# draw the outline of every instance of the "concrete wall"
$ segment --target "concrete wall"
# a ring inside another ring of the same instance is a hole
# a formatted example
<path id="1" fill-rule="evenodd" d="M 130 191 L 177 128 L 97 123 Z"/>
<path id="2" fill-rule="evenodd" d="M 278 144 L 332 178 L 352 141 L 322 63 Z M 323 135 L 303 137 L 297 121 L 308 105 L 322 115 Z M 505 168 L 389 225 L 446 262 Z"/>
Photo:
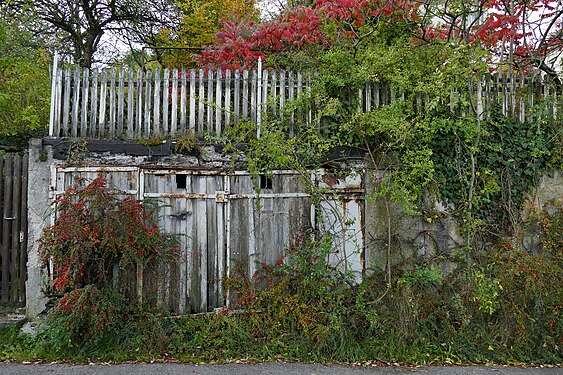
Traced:
<path id="1" fill-rule="evenodd" d="M 34 139 L 30 140 L 29 155 L 28 184 L 28 277 L 26 285 L 26 314 L 28 318 L 33 319 L 44 310 L 47 300 L 43 294 L 42 289 L 45 284 L 45 279 L 41 272 L 38 251 L 38 240 L 42 233 L 42 229 L 46 226 L 50 224 L 50 204 L 51 202 L 49 188 L 50 184 L 50 167 L 53 162 L 53 156 L 52 149 L 48 147 L 44 148 L 40 139 Z"/>

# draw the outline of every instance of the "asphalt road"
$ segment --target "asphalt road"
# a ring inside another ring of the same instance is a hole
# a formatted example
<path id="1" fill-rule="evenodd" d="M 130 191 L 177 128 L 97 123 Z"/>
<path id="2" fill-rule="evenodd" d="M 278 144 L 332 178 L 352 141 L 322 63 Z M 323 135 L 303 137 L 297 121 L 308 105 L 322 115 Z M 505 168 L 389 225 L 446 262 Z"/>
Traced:
<path id="1" fill-rule="evenodd" d="M 563 375 L 563 368 L 527 368 L 492 366 L 491 367 L 479 366 L 464 367 L 460 366 L 442 367 L 437 366 L 421 367 L 354 367 L 330 365 L 277 363 L 251 364 L 202 365 L 182 364 L 131 364 L 109 365 L 76 365 L 54 364 L 20 364 L 0 363 L 0 374 L 28 375 L 51 374 L 83 374 L 87 375 L 100 374 L 123 375 L 127 374 L 142 375 L 156 374 L 169 375 L 187 375 L 191 374 L 204 375 L 224 375 L 247 374 L 251 375 L 266 374 L 295 375 L 400 375 L 408 374 L 421 375 L 514 375 Z"/>

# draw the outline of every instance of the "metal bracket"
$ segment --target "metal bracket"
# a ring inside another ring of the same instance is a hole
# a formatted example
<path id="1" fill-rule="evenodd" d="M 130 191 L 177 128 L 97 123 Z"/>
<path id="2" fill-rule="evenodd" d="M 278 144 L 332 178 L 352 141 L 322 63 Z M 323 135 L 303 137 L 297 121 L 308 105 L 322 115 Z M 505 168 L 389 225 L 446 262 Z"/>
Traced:
<path id="1" fill-rule="evenodd" d="M 215 194 L 215 201 L 218 203 L 226 203 L 229 201 L 229 197 L 230 193 L 229 191 L 216 191 Z"/>

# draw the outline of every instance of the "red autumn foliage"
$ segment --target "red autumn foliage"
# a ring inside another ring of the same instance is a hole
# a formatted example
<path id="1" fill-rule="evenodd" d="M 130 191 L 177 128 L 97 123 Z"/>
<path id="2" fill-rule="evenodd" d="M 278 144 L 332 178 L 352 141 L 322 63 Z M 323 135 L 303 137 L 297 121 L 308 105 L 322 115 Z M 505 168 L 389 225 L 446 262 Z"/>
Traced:
<path id="1" fill-rule="evenodd" d="M 254 67 L 259 57 L 265 59 L 273 54 L 288 53 L 310 48 L 325 49 L 335 45 L 353 46 L 380 24 L 392 25 L 398 22 L 409 25 L 413 38 L 417 45 L 455 39 L 462 39 L 487 49 L 501 58 L 510 42 L 513 46 L 514 58 L 520 65 L 533 63 L 553 52 L 563 50 L 562 25 L 559 20 L 563 15 L 562 5 L 550 0 L 514 1 L 511 8 L 508 2 L 497 0 L 481 0 L 462 15 L 451 16 L 444 7 L 442 16 L 426 7 L 423 2 L 414 0 L 315 0 L 310 7 L 300 6 L 288 10 L 272 21 L 259 24 L 250 23 L 237 25 L 226 21 L 223 28 L 217 35 L 214 46 L 195 58 L 200 64 L 209 68 L 236 69 Z M 462 23 L 462 17 L 467 17 L 470 22 Z"/>
<path id="2" fill-rule="evenodd" d="M 40 255 L 43 267 L 47 267 L 51 261 L 56 271 L 53 278 L 52 287 L 55 293 L 91 285 L 108 286 L 114 266 L 124 267 L 141 263 L 157 258 L 169 257 L 174 254 L 177 246 L 174 238 L 161 232 L 157 224 L 154 211 L 146 205 L 135 199 L 119 199 L 116 192 L 109 190 L 103 177 L 99 177 L 86 186 L 84 179 L 80 179 L 53 202 L 58 215 L 54 225 L 46 227 L 40 240 Z"/>

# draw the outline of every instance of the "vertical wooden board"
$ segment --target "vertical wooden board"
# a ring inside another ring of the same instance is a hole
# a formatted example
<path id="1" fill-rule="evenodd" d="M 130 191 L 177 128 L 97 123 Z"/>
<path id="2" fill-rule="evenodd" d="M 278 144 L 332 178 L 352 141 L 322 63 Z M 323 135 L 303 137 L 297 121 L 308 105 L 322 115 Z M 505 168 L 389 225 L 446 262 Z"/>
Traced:
<path id="1" fill-rule="evenodd" d="M 71 83 L 72 77 L 70 68 L 67 68 L 64 72 L 64 87 L 63 108 L 62 131 L 62 136 L 65 137 L 69 136 L 68 128 L 69 124 L 70 106 Z"/>
<path id="2" fill-rule="evenodd" d="M 96 135 L 97 122 L 98 100 L 98 69 L 93 69 L 92 72 L 91 98 L 90 109 L 89 133 L 90 138 Z"/>
<path id="3" fill-rule="evenodd" d="M 207 77 L 207 116 L 206 131 L 210 133 L 213 131 L 213 103 L 214 91 L 213 80 L 214 76 L 212 70 L 208 70 Z"/>
<path id="4" fill-rule="evenodd" d="M 264 70 L 262 74 L 263 74 L 262 79 L 262 92 L 258 94 L 262 96 L 260 101 L 261 105 L 259 109 L 261 113 L 262 117 L 262 121 L 264 121 L 267 117 L 267 108 L 269 84 L 269 72 L 268 70 Z"/>
<path id="5" fill-rule="evenodd" d="M 283 118 L 286 98 L 286 72 L 282 71 L 279 78 L 280 82 L 280 86 L 279 95 L 280 99 L 279 100 L 279 107 L 281 115 L 282 119 Z"/>
<path id="6" fill-rule="evenodd" d="M 217 217 L 216 213 L 217 203 L 212 199 L 205 199 L 206 208 L 207 232 L 207 307 L 209 310 L 218 306 L 218 285 L 219 283 L 217 271 L 218 267 L 217 262 L 218 255 L 217 230 Z M 214 194 L 216 190 L 216 182 L 214 176 L 209 176 L 207 177 L 200 177 L 206 181 L 206 194 Z"/>
<path id="7" fill-rule="evenodd" d="M 98 135 L 103 138 L 105 136 L 106 118 L 106 106 L 107 84 L 107 70 L 103 68 L 101 76 L 101 86 L 100 91 L 99 110 L 98 131 Z"/>
<path id="8" fill-rule="evenodd" d="M 185 68 L 181 72 L 181 79 L 180 114 L 180 134 L 186 134 L 187 108 L 187 78 L 186 73 L 187 75 Z"/>
<path id="9" fill-rule="evenodd" d="M 278 95 L 277 80 L 277 76 L 276 71 L 272 71 L 271 76 L 270 91 L 271 101 L 272 99 L 271 110 L 272 114 L 275 115 L 277 114 L 277 103 Z"/>
<path id="10" fill-rule="evenodd" d="M 19 265 L 19 254 L 21 250 L 20 243 L 20 233 L 21 219 L 20 215 L 21 211 L 21 185 L 22 163 L 22 159 L 21 155 L 17 154 L 14 157 L 13 169 L 12 206 L 12 231 L 11 236 L 12 240 L 11 247 L 10 274 L 11 294 L 9 299 L 12 303 L 18 301 L 18 294 L 19 281 L 18 277 Z"/>
<path id="11" fill-rule="evenodd" d="M 55 104 L 54 109 L 55 109 L 54 118 L 53 134 L 49 134 L 52 136 L 60 136 L 61 124 L 61 113 L 62 107 L 61 109 L 62 99 L 62 69 L 57 69 L 55 80 L 56 80 L 55 87 L 55 96 L 54 100 Z"/>
<path id="12" fill-rule="evenodd" d="M 171 102 L 171 120 L 170 133 L 171 137 L 175 138 L 177 133 L 178 127 L 177 121 L 178 101 L 178 83 L 179 77 L 177 69 L 173 69 L 172 78 Z"/>
<path id="13" fill-rule="evenodd" d="M 222 128 L 222 94 L 223 96 L 222 87 L 222 70 L 218 68 L 216 77 L 215 94 L 215 132 L 216 136 L 220 136 Z"/>
<path id="14" fill-rule="evenodd" d="M 12 187 L 13 183 L 12 179 L 13 173 L 13 156 L 9 154 L 5 155 L 4 178 L 4 192 L 3 223 L 2 240 L 0 244 L 1 250 L 2 268 L 1 266 L 2 273 L 0 295 L 0 301 L 5 303 L 9 301 L 10 291 L 10 278 L 10 238 L 12 226 L 12 214 L 11 210 L 12 194 Z"/>
<path id="15" fill-rule="evenodd" d="M 228 203 L 231 205 L 229 225 L 230 235 L 230 257 L 227 261 L 229 265 L 230 275 L 240 276 L 240 271 L 248 275 L 248 240 L 249 236 L 248 217 L 252 214 L 248 210 L 248 199 L 240 199 L 238 200 L 232 200 Z"/>
<path id="16" fill-rule="evenodd" d="M 132 140 L 134 133 L 134 86 L 133 71 L 131 68 L 128 73 L 128 94 L 127 109 L 128 107 L 127 114 L 127 138 Z"/>
<path id="17" fill-rule="evenodd" d="M 74 83 L 73 94 L 72 117 L 71 127 L 71 131 L 72 137 L 77 137 L 80 107 L 80 102 L 81 80 L 81 72 L 79 67 L 76 67 L 75 70 L 73 82 Z"/>
<path id="18" fill-rule="evenodd" d="M 178 236 L 179 244 L 179 253 L 176 261 L 173 267 L 175 271 L 172 280 L 174 285 L 171 289 L 170 298 L 171 296 L 170 304 L 175 312 L 180 314 L 186 312 L 186 264 L 185 259 L 186 241 L 185 237 L 186 233 L 188 214 L 186 210 L 186 198 L 174 198 L 175 205 L 172 211 L 175 216 L 169 216 L 170 224 L 170 232 Z"/>
<path id="19" fill-rule="evenodd" d="M 152 133 L 155 138 L 158 138 L 160 135 L 162 126 L 160 120 L 160 116 L 161 112 L 160 108 L 161 88 L 161 79 L 160 68 L 156 68 L 154 72 L 154 84 L 153 107 L 153 126 Z"/>
<path id="20" fill-rule="evenodd" d="M 21 224 L 20 226 L 21 236 L 19 260 L 19 291 L 18 302 L 25 302 L 27 273 L 27 258 L 28 220 L 27 216 L 28 212 L 27 208 L 28 186 L 28 175 L 29 155 L 27 152 L 23 158 L 21 184 L 22 194 L 21 208 L 20 212 Z M 1 164 L 0 169 L 1 171 Z"/>
<path id="21" fill-rule="evenodd" d="M 290 103 L 294 101 L 295 97 L 294 96 L 294 74 L 292 71 L 288 72 L 288 100 Z M 295 111 L 292 111 L 291 115 L 290 116 L 290 135 L 293 135 L 294 130 L 295 116 Z"/>
<path id="22" fill-rule="evenodd" d="M 232 80 L 231 74 L 231 70 L 225 70 L 225 81 L 224 96 L 225 102 L 224 107 L 225 111 L 224 126 L 225 129 L 229 127 L 231 122 L 231 115 L 232 111 L 231 104 L 232 88 L 231 84 Z"/>
<path id="23" fill-rule="evenodd" d="M 194 271 L 194 240 L 193 236 L 194 220 L 194 213 L 193 200 L 189 199 L 184 200 L 186 216 L 186 221 L 182 228 L 182 236 L 185 242 L 184 251 L 182 258 L 184 263 L 183 269 L 185 270 L 184 283 L 184 288 L 182 296 L 184 300 L 184 307 L 182 311 L 186 313 L 194 312 L 196 309 L 193 299 L 192 291 L 193 291 L 192 285 L 195 278 Z M 187 187 L 192 187 L 191 176 L 187 175 L 186 178 Z"/>
<path id="24" fill-rule="evenodd" d="M 88 109 L 89 93 L 90 89 L 89 84 L 90 81 L 89 76 L 89 69 L 85 68 L 83 71 L 83 75 L 82 80 L 83 80 L 82 87 L 83 92 L 82 95 L 81 112 L 80 137 L 87 137 L 87 131 Z"/>
<path id="25" fill-rule="evenodd" d="M 116 136 L 121 139 L 123 137 L 124 127 L 124 107 L 125 85 L 125 77 L 126 67 L 121 67 L 119 73 L 118 90 L 117 94 L 118 98 L 117 113 L 117 132 Z"/>
<path id="26" fill-rule="evenodd" d="M 204 132 L 204 107 L 205 95 L 204 74 L 204 70 L 200 68 L 199 72 L 199 76 L 198 105 L 198 134 L 197 132 L 199 138 L 203 138 Z"/>
<path id="27" fill-rule="evenodd" d="M 197 249 L 199 257 L 199 272 L 200 294 L 200 302 L 199 311 L 204 312 L 208 311 L 209 304 L 208 297 L 208 285 L 209 281 L 208 266 L 208 253 L 209 249 L 208 234 L 210 231 L 207 220 L 208 215 L 207 208 L 207 202 L 202 199 L 198 199 L 196 204 L 197 206 L 197 238 L 198 244 Z M 207 176 L 196 176 L 194 184 L 194 192 L 204 194 L 207 192 Z"/>
<path id="28" fill-rule="evenodd" d="M 196 96 L 196 73 L 195 69 L 191 69 L 190 71 L 189 87 L 190 85 L 189 92 L 189 129 L 192 135 L 197 135 L 196 128 L 196 114 L 195 110 Z"/>
<path id="29" fill-rule="evenodd" d="M 253 70 L 252 73 L 250 89 L 250 117 L 252 121 L 256 121 L 257 117 L 257 74 L 256 70 Z"/>
<path id="30" fill-rule="evenodd" d="M 108 120 L 109 132 L 109 139 L 115 139 L 116 135 L 116 91 L 115 93 L 116 85 L 116 72 L 115 67 L 110 67 L 110 73 L 109 102 L 109 116 Z"/>
<path id="31" fill-rule="evenodd" d="M 143 93 L 144 75 L 142 69 L 139 68 L 137 71 L 136 92 L 136 120 L 134 134 L 137 138 L 141 138 L 143 122 Z"/>
<path id="32" fill-rule="evenodd" d="M 234 87 L 233 108 L 234 122 L 235 124 L 239 122 L 240 114 L 241 102 L 240 104 L 241 99 L 240 94 L 240 87 L 241 81 L 240 70 L 236 69 L 234 73 L 234 83 L 233 81 Z"/>
<path id="33" fill-rule="evenodd" d="M 144 116 L 144 137 L 149 138 L 151 137 L 150 130 L 151 132 L 151 120 L 152 116 L 151 115 L 152 93 L 152 70 L 147 70 L 145 78 L 145 93 Z"/>
<path id="34" fill-rule="evenodd" d="M 170 91 L 169 93 L 170 88 L 169 83 L 170 85 L 170 72 L 168 68 L 164 70 L 163 82 L 162 99 L 162 128 L 164 137 L 168 136 L 170 127 L 169 120 L 169 105 Z"/>
<path id="35" fill-rule="evenodd" d="M 244 70 L 243 72 L 242 83 L 243 88 L 242 91 L 242 117 L 245 121 L 249 118 L 248 115 L 249 99 L 248 87 L 249 89 L 249 74 L 248 70 Z"/>

